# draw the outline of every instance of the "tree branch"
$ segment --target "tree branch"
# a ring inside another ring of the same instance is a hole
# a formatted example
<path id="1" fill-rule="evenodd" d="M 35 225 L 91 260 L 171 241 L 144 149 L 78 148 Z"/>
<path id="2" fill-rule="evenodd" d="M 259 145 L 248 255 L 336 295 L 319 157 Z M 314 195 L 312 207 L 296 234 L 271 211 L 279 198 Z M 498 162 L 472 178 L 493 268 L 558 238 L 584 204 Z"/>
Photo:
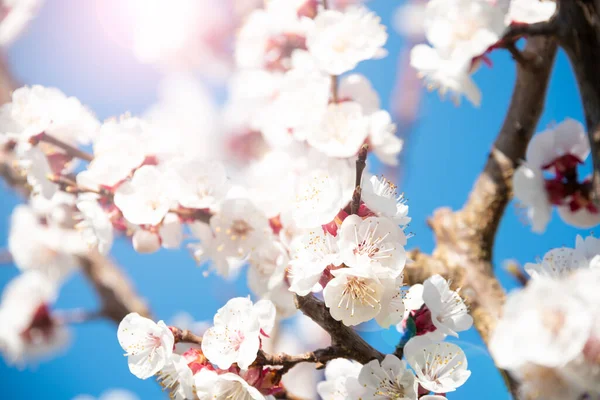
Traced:
<path id="1" fill-rule="evenodd" d="M 86 256 L 80 258 L 81 267 L 86 277 L 93 285 L 101 301 L 101 314 L 118 324 L 128 313 L 135 312 L 143 316 L 150 317 L 150 312 L 145 302 L 135 291 L 132 284 L 122 271 L 113 263 L 105 257 L 96 252 L 91 252 Z"/>
<path id="2" fill-rule="evenodd" d="M 431 256 L 414 251 L 410 254 L 414 262 L 405 268 L 405 277 L 409 284 L 420 283 L 433 274 L 440 274 L 451 280 L 454 288 L 460 287 L 474 319 L 474 324 L 486 345 L 500 315 L 505 298 L 504 290 L 494 275 L 492 260 L 492 253 L 496 232 L 505 209 L 512 195 L 512 176 L 520 161 L 524 158 L 527 146 L 535 130 L 544 106 L 547 88 L 557 48 L 556 40 L 540 37 L 528 39 L 524 53 L 535 62 L 524 64 L 517 63 L 517 78 L 510 105 L 502 127 L 491 151 L 483 171 L 476 181 L 466 202 L 461 210 L 454 212 L 447 208 L 439 208 L 428 222 L 436 238 L 436 247 Z M 501 370 L 506 379 L 508 388 L 516 396 L 517 384 Z"/>
<path id="3" fill-rule="evenodd" d="M 594 169 L 592 197 L 596 203 L 600 205 L 600 75 L 597 68 L 600 64 L 600 19 L 599 15 L 600 1 L 593 3 L 589 0 L 558 0 L 559 9 L 556 19 L 559 26 L 558 38 L 560 46 L 564 49 L 570 60 L 577 80 L 584 110 Z"/>
<path id="4" fill-rule="evenodd" d="M 338 348 L 340 353 L 337 357 L 347 357 L 364 364 L 373 359 L 383 360 L 384 355 L 372 347 L 359 336 L 354 330 L 333 318 L 323 302 L 317 299 L 312 295 L 308 295 L 303 297 L 296 295 L 295 298 L 297 308 L 328 332 L 331 337 L 332 345 Z"/>
<path id="5" fill-rule="evenodd" d="M 528 37 L 541 36 L 555 36 L 558 32 L 559 28 L 555 17 L 550 20 L 531 24 L 517 23 L 511 24 L 504 34 L 501 40 L 503 42 L 513 42 L 524 36 Z"/>

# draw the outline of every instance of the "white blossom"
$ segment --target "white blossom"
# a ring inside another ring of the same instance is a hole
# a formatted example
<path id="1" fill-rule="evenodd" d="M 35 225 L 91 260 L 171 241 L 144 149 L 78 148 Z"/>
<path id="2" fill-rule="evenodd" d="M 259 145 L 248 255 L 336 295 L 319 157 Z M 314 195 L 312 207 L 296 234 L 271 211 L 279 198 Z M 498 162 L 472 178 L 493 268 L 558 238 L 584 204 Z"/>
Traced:
<path id="1" fill-rule="evenodd" d="M 581 123 L 572 119 L 568 118 L 561 123 L 554 127 L 534 135 L 528 145 L 526 155 L 527 163 L 533 167 L 541 168 L 545 168 L 558 158 L 567 155 L 575 156 L 578 160 L 583 161 L 587 158 L 590 152 L 590 148 L 585 129 Z"/>
<path id="2" fill-rule="evenodd" d="M 551 218 L 552 207 L 547 196 L 543 174 L 540 169 L 524 164 L 517 168 L 513 176 L 513 189 L 515 198 L 525 206 L 527 207 L 527 213 L 528 217 L 531 222 L 533 231 L 539 233 L 544 231 Z"/>
<path id="3" fill-rule="evenodd" d="M 404 268 L 407 257 L 403 246 L 406 244 L 406 237 L 401 229 L 392 221 L 383 217 L 370 217 L 363 219 L 356 215 L 349 215 L 342 223 L 339 234 L 339 245 L 343 262 L 349 267 L 367 267 L 375 272 L 379 276 L 394 279 L 400 276 Z"/>
<path id="4" fill-rule="evenodd" d="M 164 366 L 157 374 L 157 379 L 161 386 L 170 392 L 170 398 L 174 400 L 186 400 L 194 398 L 194 378 L 192 370 L 189 368 L 187 360 L 183 357 L 177 354 L 172 354 Z"/>
<path id="5" fill-rule="evenodd" d="M 509 11 L 507 17 L 507 23 L 513 22 L 531 24 L 546 21 L 552 17 L 556 11 L 557 5 L 555 0 L 511 0 Z"/>
<path id="6" fill-rule="evenodd" d="M 325 371 L 325 380 L 321 382 L 317 385 L 317 391 L 323 400 L 347 400 L 349 395 L 346 383 L 349 378 L 357 379 L 362 367 L 362 365 L 357 362 L 341 358 L 337 358 L 328 362 Z"/>
<path id="7" fill-rule="evenodd" d="M 473 318 L 469 315 L 467 307 L 458 293 L 450 289 L 447 281 L 439 275 L 433 275 L 424 282 L 423 289 L 423 299 L 425 304 L 429 309 L 431 313 L 431 319 L 436 328 L 445 334 L 458 337 L 457 332 L 463 331 L 469 329 L 473 323 Z"/>
<path id="8" fill-rule="evenodd" d="M 57 285 L 46 276 L 37 271 L 29 271 L 20 275 L 6 285 L 0 305 L 0 349 L 8 364 L 23 364 L 28 361 L 35 361 L 49 356 L 59 351 L 66 346 L 69 340 L 69 334 L 65 327 L 57 323 L 51 314 L 49 308 L 57 298 Z"/>
<path id="9" fill-rule="evenodd" d="M 364 365 L 358 377 L 358 384 L 350 392 L 349 398 L 355 400 L 384 399 L 417 400 L 417 386 L 415 380 L 415 375 L 407 367 L 405 361 L 398 359 L 394 354 L 388 354 L 382 362 L 378 360 L 373 360 Z"/>
<path id="10" fill-rule="evenodd" d="M 205 332 L 202 343 L 202 351 L 210 361 L 222 369 L 228 369 L 235 362 L 243 369 L 247 369 L 254 361 L 260 346 L 260 334 L 268 335 L 271 331 L 275 318 L 275 308 L 272 302 L 263 299 L 255 304 L 247 298 L 240 297 L 229 300 L 225 306 L 219 309 L 214 318 L 214 326 Z"/>
<path id="11" fill-rule="evenodd" d="M 137 396 L 131 392 L 123 389 L 110 389 L 112 390 L 105 391 L 102 395 L 97 398 L 93 396 L 87 395 L 79 395 L 71 400 L 140 400 Z"/>
<path id="12" fill-rule="evenodd" d="M 42 272 L 51 279 L 56 280 L 65 278 L 74 268 L 78 264 L 74 256 L 84 254 L 88 248 L 80 236 L 78 232 L 61 228 L 57 226 L 42 223 L 41 219 L 32 208 L 26 205 L 20 205 L 14 208 L 11 220 L 11 227 L 8 239 L 8 248 L 16 266 L 23 271 L 38 270 Z"/>
<path id="13" fill-rule="evenodd" d="M 380 23 L 380 18 L 363 7 L 351 7 L 343 12 L 332 10 L 321 11 L 314 20 L 315 26 L 308 34 L 306 43 L 309 51 L 315 58 L 320 67 L 326 72 L 332 75 L 339 75 L 355 68 L 359 62 L 373 58 L 381 54 L 382 49 L 387 39 L 386 27 Z"/>
<path id="14" fill-rule="evenodd" d="M 146 379 L 158 373 L 167 363 L 173 354 L 174 340 L 173 334 L 163 321 L 155 322 L 136 313 L 130 313 L 123 319 L 119 325 L 117 335 L 121 347 L 126 351 L 125 356 L 127 356 L 129 368 L 132 374 L 141 379 Z"/>
<path id="15" fill-rule="evenodd" d="M 229 188 L 225 168 L 220 162 L 212 161 L 204 161 L 196 159 L 190 159 L 176 164 L 172 166 L 175 170 L 178 178 L 181 179 L 178 200 L 179 204 L 183 207 L 189 208 L 217 210 L 220 203 L 225 197 Z"/>
<path id="16" fill-rule="evenodd" d="M 526 263 L 524 267 L 525 271 L 534 279 L 542 277 L 556 278 L 556 279 L 568 276 L 577 269 L 587 267 L 589 264 L 585 257 L 580 253 L 570 248 L 563 247 L 551 250 L 545 254 L 541 262 L 536 264 L 532 263 Z"/>
<path id="17" fill-rule="evenodd" d="M 290 290 L 301 296 L 304 296 L 310 293 L 318 283 L 325 269 L 329 266 L 339 266 L 342 262 L 339 251 L 337 242 L 337 238 L 329 234 L 319 228 L 314 231 L 310 231 L 302 236 L 297 238 L 292 248 L 292 257 L 289 263 L 290 275 Z"/>
<path id="18" fill-rule="evenodd" d="M 132 244 L 135 251 L 139 253 L 146 254 L 150 254 L 155 252 L 159 250 L 161 246 L 160 240 L 160 236 L 153 232 L 143 229 L 136 229 L 132 236 Z"/>
<path id="19" fill-rule="evenodd" d="M 142 225 L 157 225 L 165 216 L 173 204 L 174 200 L 174 194 L 169 192 L 169 188 L 168 177 L 155 166 L 146 165 L 138 169 L 134 174 L 131 180 L 126 182 L 119 186 L 115 193 L 114 198 L 115 205 L 120 209 L 126 219 L 133 224 Z"/>
<path id="20" fill-rule="evenodd" d="M 263 242 L 269 229 L 268 220 L 256 207 L 252 202 L 246 199 L 227 199 L 222 203 L 220 212 L 212 216 L 210 220 L 210 225 L 220 246 L 223 246 L 222 252 L 235 256 L 243 257 L 256 248 Z"/>
<path id="21" fill-rule="evenodd" d="M 320 128 L 310 131 L 307 137 L 308 143 L 318 150 L 331 157 L 336 157 L 343 158 L 355 156 L 369 134 L 369 119 L 363 113 L 362 108 L 358 103 L 348 101 L 340 103 L 333 103 L 329 105 Z"/>
<path id="22" fill-rule="evenodd" d="M 355 268 L 343 268 L 331 271 L 334 277 L 326 286 L 323 291 L 323 295 L 326 305 L 329 309 L 332 317 L 337 321 L 341 321 L 348 326 L 353 326 L 369 320 L 375 317 L 380 311 L 382 307 L 381 302 L 383 298 L 385 290 L 384 284 L 378 279 L 374 273 L 367 269 Z"/>
<path id="23" fill-rule="evenodd" d="M 561 281 L 539 278 L 531 281 L 526 288 L 510 293 L 505 304 L 502 317 L 497 325 L 490 342 L 490 350 L 497 365 L 503 368 L 517 368 L 529 362 L 548 367 L 560 367 L 575 358 L 582 350 L 589 337 L 592 321 L 586 311 L 585 303 L 576 295 L 563 289 Z"/>
<path id="24" fill-rule="evenodd" d="M 94 193 L 83 193 L 78 196 L 76 205 L 80 213 L 79 216 L 80 221 L 75 227 L 81 231 L 84 240 L 91 248 L 95 248 L 102 254 L 107 254 L 112 246 L 113 240 L 113 226 L 109 216 L 105 210 L 98 204 L 98 195 Z"/>
<path id="25" fill-rule="evenodd" d="M 28 139 L 44 132 L 64 142 L 72 145 L 89 144 L 99 128 L 99 124 L 95 116 L 74 97 L 68 97 L 58 89 L 36 85 L 22 87 L 12 92 L 12 102 L 4 105 L 2 116 L 10 121 L 2 121 L 2 127 L 10 127 L 11 131 L 0 130 L 0 134 L 5 134 L 19 141 Z M 62 149 L 55 149 L 56 152 L 62 152 Z"/>
<path id="26" fill-rule="evenodd" d="M 394 166 L 398 165 L 398 156 L 403 148 L 403 140 L 396 136 L 396 132 L 397 128 L 396 124 L 392 122 L 392 118 L 389 112 L 384 110 L 380 110 L 370 115 L 370 127 L 369 140 L 370 148 L 380 161 L 387 165 Z"/>
<path id="27" fill-rule="evenodd" d="M 204 368 L 197 373 L 194 377 L 197 394 L 200 400 L 224 399 L 239 400 L 256 400 L 273 399 L 273 396 L 265 396 L 260 393 L 259 390 L 251 386 L 242 378 L 238 375 L 232 373 L 218 374 L 214 371 Z"/>
<path id="28" fill-rule="evenodd" d="M 367 182 L 363 181 L 362 186 L 361 198 L 370 210 L 383 216 L 390 218 L 395 221 L 398 225 L 403 226 L 407 225 L 411 219 L 408 215 L 408 207 L 403 195 L 397 193 L 397 186 L 383 177 L 371 176 Z"/>
<path id="29" fill-rule="evenodd" d="M 307 174 L 301 177 L 297 185 L 297 194 L 294 202 L 292 206 L 292 217 L 296 225 L 301 228 L 313 228 L 330 222 L 334 219 L 341 209 L 351 198 L 343 198 L 343 188 L 338 176 L 333 171 L 318 169 Z"/>
<path id="30" fill-rule="evenodd" d="M 212 230 L 208 225 L 201 222 L 193 222 L 188 225 L 193 235 L 202 242 L 189 245 L 193 253 L 194 259 L 201 265 L 208 262 L 211 269 L 213 269 L 222 277 L 226 278 L 235 277 L 243 263 L 237 252 L 227 251 L 222 241 L 221 237 L 217 238 Z"/>
<path id="31" fill-rule="evenodd" d="M 125 115 L 118 119 L 112 119 L 103 123 L 94 142 L 94 158 L 87 168 L 77 175 L 77 183 L 91 189 L 97 189 L 99 185 L 111 188 L 129 177 L 133 170 L 141 166 L 145 159 L 148 125 L 142 120 Z"/>
<path id="32" fill-rule="evenodd" d="M 577 234 L 576 241 L 575 251 L 585 258 L 588 263 L 590 268 L 598 268 L 600 265 L 600 238 L 597 238 L 591 235 L 584 238 Z"/>
<path id="33" fill-rule="evenodd" d="M 405 352 L 406 359 L 411 367 L 415 372 L 418 383 L 424 388 L 435 393 L 445 393 L 454 391 L 460 386 L 464 384 L 471 374 L 468 368 L 467 360 L 463 351 L 456 344 L 443 342 L 441 343 L 434 343 L 422 348 L 411 348 L 412 352 L 409 353 Z"/>

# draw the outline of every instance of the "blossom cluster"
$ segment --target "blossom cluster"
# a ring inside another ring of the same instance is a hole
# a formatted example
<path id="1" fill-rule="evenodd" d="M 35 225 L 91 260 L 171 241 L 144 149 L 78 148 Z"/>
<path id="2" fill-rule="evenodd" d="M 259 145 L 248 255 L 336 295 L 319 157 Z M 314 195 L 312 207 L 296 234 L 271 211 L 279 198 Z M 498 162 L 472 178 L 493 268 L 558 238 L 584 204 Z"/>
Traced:
<path id="1" fill-rule="evenodd" d="M 549 0 L 429 0 L 425 9 L 423 23 L 426 38 L 430 45 L 420 44 L 413 48 L 411 54 L 411 64 L 425 80 L 429 89 L 439 88 L 441 96 L 449 93 L 456 104 L 463 94 L 473 105 L 480 106 L 482 94 L 471 76 L 476 72 L 481 62 L 488 63 L 487 53 L 494 48 L 506 46 L 502 36 L 512 24 L 541 22 L 549 19 L 554 15 L 556 8 L 556 1 Z"/>
<path id="2" fill-rule="evenodd" d="M 508 370 L 521 381 L 520 389 L 524 398 L 543 399 L 563 399 L 596 398 L 600 395 L 600 369 L 598 365 L 600 334 L 600 315 L 598 305 L 600 301 L 597 288 L 600 281 L 600 239 L 591 236 L 584 239 L 578 235 L 575 248 L 564 247 L 551 250 L 537 263 L 527 263 L 524 268 L 531 277 L 526 287 L 509 294 L 502 317 L 491 340 L 490 349 L 498 366 Z"/>
<path id="3" fill-rule="evenodd" d="M 195 345 L 183 351 L 175 347 L 176 339 L 172 330 L 162 321 L 156 323 L 135 313 L 128 314 L 119 325 L 118 334 L 119 342 L 126 352 L 131 372 L 141 380 L 154 376 L 162 386 L 169 390 L 171 398 L 181 400 L 226 398 L 237 399 L 272 399 L 271 394 L 281 389 L 276 371 L 259 365 L 253 365 L 261 345 L 261 339 L 269 336 L 275 321 L 275 307 L 269 300 L 262 300 L 254 304 L 248 298 L 233 298 L 216 313 L 213 326 L 205 331 L 201 346 Z"/>
<path id="4" fill-rule="evenodd" d="M 260 362 L 258 355 L 272 331 L 276 316 L 275 306 L 270 300 L 263 300 L 253 303 L 247 298 L 233 298 L 215 314 L 213 326 L 204 331 L 200 346 L 177 348 L 175 342 L 183 340 L 179 328 L 170 328 L 161 321 L 156 323 L 135 313 L 129 314 L 120 324 L 118 334 L 119 342 L 126 352 L 131 372 L 139 378 L 144 379 L 154 376 L 177 399 L 206 399 L 228 395 L 238 399 L 264 399 L 284 389 L 281 376 L 286 371 Z M 424 395 L 429 393 L 442 394 L 456 390 L 470 377 L 465 353 L 455 344 L 443 341 L 447 335 L 458 336 L 458 332 L 471 328 L 472 320 L 463 301 L 441 276 L 435 275 L 420 285 L 415 285 L 392 304 L 403 309 L 399 314 L 399 328 L 404 335 L 402 346 L 406 362 L 394 355 L 389 355 L 382 361 L 374 360 L 364 365 L 345 359 L 333 359 L 326 368 L 326 380 L 317 385 L 319 396 L 327 400 L 393 398 L 416 400 L 417 394 Z"/>

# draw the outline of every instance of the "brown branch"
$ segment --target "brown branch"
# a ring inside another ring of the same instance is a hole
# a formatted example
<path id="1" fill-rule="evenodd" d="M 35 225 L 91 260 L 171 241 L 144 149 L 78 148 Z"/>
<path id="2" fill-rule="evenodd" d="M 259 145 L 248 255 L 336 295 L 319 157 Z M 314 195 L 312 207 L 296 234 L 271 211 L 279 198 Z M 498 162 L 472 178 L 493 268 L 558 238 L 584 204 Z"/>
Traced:
<path id="1" fill-rule="evenodd" d="M 531 24 L 519 23 L 515 23 L 511 24 L 504 34 L 501 40 L 503 42 L 514 42 L 522 37 L 526 37 L 545 36 L 549 37 L 557 35 L 559 28 L 555 17 L 549 20 Z"/>
<path id="2" fill-rule="evenodd" d="M 489 155 L 483 171 L 476 181 L 466 202 L 461 210 L 454 212 L 447 208 L 438 209 L 428 222 L 436 238 L 436 247 L 431 256 L 414 251 L 410 254 L 414 262 L 405 268 L 405 277 L 409 284 L 420 283 L 433 274 L 440 274 L 452 281 L 453 287 L 462 287 L 461 292 L 470 308 L 474 323 L 486 345 L 502 310 L 505 294 L 493 271 L 492 252 L 498 226 L 512 194 L 512 176 L 520 161 L 524 158 L 527 146 L 535 130 L 544 105 L 548 83 L 557 49 L 556 40 L 540 37 L 528 39 L 524 54 L 534 62 L 517 65 L 517 78 L 510 105 L 504 123 Z M 501 371 L 511 392 L 516 396 L 517 385 L 505 372 Z"/>
<path id="3" fill-rule="evenodd" d="M 44 132 L 31 138 L 30 140 L 33 144 L 37 144 L 37 142 L 42 142 L 50 144 L 65 151 L 66 154 L 72 157 L 81 159 L 85 161 L 92 162 L 94 156 L 81 150 L 64 142 L 57 138 Z"/>
<path id="4" fill-rule="evenodd" d="M 101 312 L 103 316 L 108 318 L 118 324 L 128 313 L 135 312 L 143 316 L 150 317 L 150 312 L 145 302 L 135 291 L 132 284 L 122 271 L 111 261 L 97 252 L 91 252 L 86 256 L 80 258 L 81 267 L 86 277 L 93 285 L 101 301 Z"/>
<path id="5" fill-rule="evenodd" d="M 357 214 L 360 208 L 361 196 L 362 191 L 361 186 L 363 172 L 366 166 L 366 160 L 369 148 L 368 144 L 363 144 L 360 149 L 358 155 L 356 162 L 355 189 L 353 193 L 351 204 L 351 214 Z"/>
<path id="6" fill-rule="evenodd" d="M 173 333 L 175 339 L 175 343 L 187 343 L 201 345 L 202 341 L 202 337 L 195 334 L 189 330 L 184 330 L 174 327 L 169 327 Z"/>
<path id="7" fill-rule="evenodd" d="M 559 9 L 556 19 L 559 27 L 558 38 L 560 46 L 564 49 L 570 60 L 573 67 L 578 84 L 584 110 L 594 169 L 592 197 L 596 203 L 600 205 L 600 75 L 597 70 L 600 63 L 600 2 L 596 1 L 594 5 L 590 0 L 558 0 Z"/>
<path id="8" fill-rule="evenodd" d="M 295 298 L 297 308 L 323 328 L 331 336 L 332 346 L 338 347 L 339 357 L 346 357 L 357 361 L 364 364 L 373 359 L 383 360 L 384 355 L 372 347 L 359 336 L 354 330 L 333 318 L 324 303 L 310 294 L 303 297 L 296 295 Z"/>
<path id="9" fill-rule="evenodd" d="M 344 357 L 344 355 L 340 348 L 333 346 L 298 355 L 290 355 L 283 353 L 272 355 L 259 350 L 255 363 L 264 366 L 281 366 L 281 373 L 283 374 L 296 365 L 302 363 L 315 363 L 317 369 L 323 368 L 327 362 L 336 358 Z"/>

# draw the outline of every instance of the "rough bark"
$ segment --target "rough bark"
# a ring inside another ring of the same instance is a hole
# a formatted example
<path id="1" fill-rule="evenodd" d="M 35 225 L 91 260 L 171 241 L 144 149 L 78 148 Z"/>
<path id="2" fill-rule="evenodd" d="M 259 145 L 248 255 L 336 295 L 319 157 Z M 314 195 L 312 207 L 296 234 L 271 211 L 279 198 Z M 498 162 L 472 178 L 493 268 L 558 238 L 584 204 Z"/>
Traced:
<path id="1" fill-rule="evenodd" d="M 539 37 L 529 39 L 523 54 L 529 62 L 522 64 L 517 63 L 517 78 L 512 98 L 504 123 L 490 152 L 484 169 L 477 179 L 469 196 L 462 209 L 454 212 L 446 207 L 436 210 L 429 222 L 436 239 L 436 248 L 430 256 L 413 250 L 412 255 L 414 262 L 406 268 L 406 280 L 411 284 L 422 282 L 433 274 L 441 274 L 451 281 L 453 287 L 460 288 L 473 316 L 475 325 L 486 345 L 502 310 L 505 294 L 493 271 L 492 254 L 495 236 L 505 209 L 512 195 L 512 176 L 524 156 L 529 141 L 534 133 L 545 103 L 547 87 L 557 48 L 556 42 L 552 39 Z M 514 395 L 517 389 L 515 382 L 507 378 L 509 388 Z"/>

